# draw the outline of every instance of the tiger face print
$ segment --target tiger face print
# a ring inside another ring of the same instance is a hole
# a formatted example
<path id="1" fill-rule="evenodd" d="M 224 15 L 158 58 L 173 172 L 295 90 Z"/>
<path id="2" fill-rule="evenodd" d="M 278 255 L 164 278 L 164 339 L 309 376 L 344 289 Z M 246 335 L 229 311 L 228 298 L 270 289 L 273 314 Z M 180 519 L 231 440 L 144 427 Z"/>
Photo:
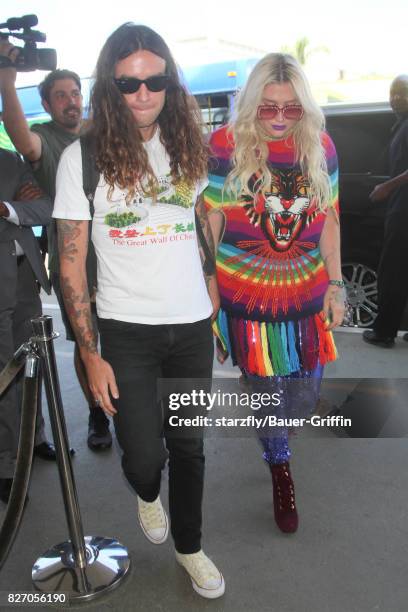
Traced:
<path id="1" fill-rule="evenodd" d="M 260 225 L 264 233 L 268 239 L 273 249 L 279 252 L 283 252 L 288 250 L 306 225 L 308 210 L 310 206 L 310 188 L 308 180 L 297 170 L 274 170 L 270 188 L 264 195 L 258 194 L 250 204 L 245 204 L 246 212 L 251 222 L 256 225 Z"/>

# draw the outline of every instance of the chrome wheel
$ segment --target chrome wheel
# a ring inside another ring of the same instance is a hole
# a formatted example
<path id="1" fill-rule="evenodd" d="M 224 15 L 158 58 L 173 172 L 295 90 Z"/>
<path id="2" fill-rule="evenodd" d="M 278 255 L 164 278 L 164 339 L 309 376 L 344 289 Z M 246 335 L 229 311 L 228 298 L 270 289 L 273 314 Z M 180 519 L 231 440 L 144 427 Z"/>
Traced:
<path id="1" fill-rule="evenodd" d="M 363 264 L 350 262 L 342 264 L 342 274 L 346 289 L 348 302 L 350 307 L 350 317 L 348 325 L 358 327 L 371 327 L 378 313 L 378 302 L 377 275 L 374 270 Z"/>

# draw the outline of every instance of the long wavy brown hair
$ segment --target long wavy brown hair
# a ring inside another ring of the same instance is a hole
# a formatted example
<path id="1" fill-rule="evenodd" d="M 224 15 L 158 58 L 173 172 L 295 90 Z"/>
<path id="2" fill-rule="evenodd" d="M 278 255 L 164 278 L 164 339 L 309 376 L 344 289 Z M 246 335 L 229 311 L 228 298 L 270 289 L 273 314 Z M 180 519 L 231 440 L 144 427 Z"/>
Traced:
<path id="1" fill-rule="evenodd" d="M 122 25 L 110 35 L 101 51 L 97 64 L 94 84 L 91 92 L 90 111 L 91 118 L 90 125 L 96 148 L 96 165 L 110 187 L 111 194 L 115 184 L 128 192 L 127 202 L 131 201 L 137 189 L 141 189 L 153 197 L 157 194 L 158 183 L 150 165 L 140 132 L 122 94 L 113 82 L 115 66 L 117 62 L 140 50 L 150 51 L 166 61 L 166 73 L 170 78 L 170 84 L 166 92 L 165 104 L 157 120 L 160 130 L 160 138 L 170 158 L 171 177 L 174 184 L 182 178 L 191 185 L 207 174 L 207 148 L 203 138 L 201 114 L 195 99 L 188 92 L 181 82 L 175 62 L 168 47 L 161 36 L 146 26 L 133 24 L 129 22 Z"/>

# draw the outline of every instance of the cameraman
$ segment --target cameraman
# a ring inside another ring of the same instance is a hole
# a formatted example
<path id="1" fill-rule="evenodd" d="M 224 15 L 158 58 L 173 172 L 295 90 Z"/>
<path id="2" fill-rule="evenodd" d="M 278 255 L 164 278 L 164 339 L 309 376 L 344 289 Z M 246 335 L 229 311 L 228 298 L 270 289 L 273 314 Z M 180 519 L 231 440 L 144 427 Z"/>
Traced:
<path id="1" fill-rule="evenodd" d="M 44 109 L 51 117 L 51 121 L 29 127 L 17 95 L 15 83 L 16 79 L 16 69 L 12 67 L 0 69 L 0 92 L 2 97 L 4 126 L 16 149 L 32 164 L 33 172 L 40 186 L 55 201 L 55 179 L 60 156 L 66 147 L 78 138 L 81 126 L 83 109 L 80 78 L 76 73 L 66 70 L 53 70 L 38 87 Z M 60 290 L 58 254 L 55 223 L 51 223 L 48 229 L 49 261 L 50 279 L 59 303 L 62 317 L 66 330 L 67 339 L 75 342 L 74 363 L 79 382 L 89 405 L 88 445 L 91 450 L 100 451 L 111 447 L 112 442 L 108 420 L 100 408 L 94 405 L 94 401 L 89 389 L 84 368 L 70 323 L 67 316 Z M 19 50 L 7 41 L 0 40 L 0 56 L 5 56 L 15 63 Z M 55 454 L 54 449 L 50 447 L 50 454 Z M 96 314 L 94 314 L 96 326 Z"/>

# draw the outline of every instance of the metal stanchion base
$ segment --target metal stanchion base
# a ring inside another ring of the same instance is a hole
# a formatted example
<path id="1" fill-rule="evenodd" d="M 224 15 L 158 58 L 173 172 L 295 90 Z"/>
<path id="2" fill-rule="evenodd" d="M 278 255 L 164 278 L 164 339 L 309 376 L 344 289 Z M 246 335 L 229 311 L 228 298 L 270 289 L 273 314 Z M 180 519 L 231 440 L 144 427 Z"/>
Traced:
<path id="1" fill-rule="evenodd" d="M 75 567 L 72 545 L 70 541 L 56 545 L 43 554 L 35 563 L 32 570 L 32 578 L 35 588 L 45 593 L 64 593 L 70 601 L 90 600 L 116 588 L 121 582 L 130 568 L 130 558 L 127 550 L 121 543 L 114 539 L 96 536 L 86 536 L 84 539 L 87 557 L 87 565 L 83 568 Z"/>

